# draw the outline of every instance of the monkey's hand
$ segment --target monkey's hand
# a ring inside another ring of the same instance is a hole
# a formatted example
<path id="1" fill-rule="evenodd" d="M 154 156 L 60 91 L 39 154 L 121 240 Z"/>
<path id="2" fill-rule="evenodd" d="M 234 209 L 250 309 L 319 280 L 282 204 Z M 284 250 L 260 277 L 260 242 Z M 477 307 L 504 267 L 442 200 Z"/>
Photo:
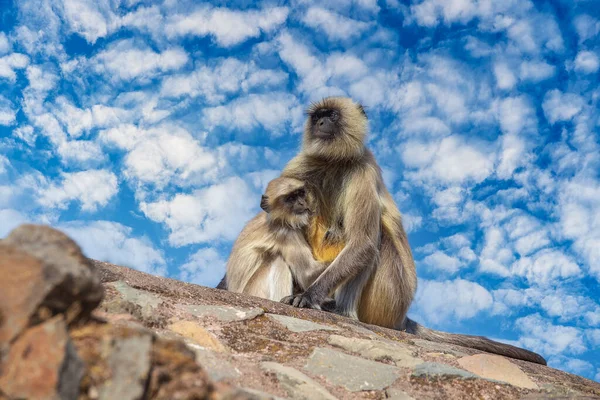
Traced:
<path id="1" fill-rule="evenodd" d="M 326 300 L 326 295 L 321 295 L 309 289 L 303 293 L 293 295 L 284 297 L 281 301 L 282 303 L 290 305 L 301 308 L 310 308 L 320 310 L 322 309 L 321 306 Z"/>

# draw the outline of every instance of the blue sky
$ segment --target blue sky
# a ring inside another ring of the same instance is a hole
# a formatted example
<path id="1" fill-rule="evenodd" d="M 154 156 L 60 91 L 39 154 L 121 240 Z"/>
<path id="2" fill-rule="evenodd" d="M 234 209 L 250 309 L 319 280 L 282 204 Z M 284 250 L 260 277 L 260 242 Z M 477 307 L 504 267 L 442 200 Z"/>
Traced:
<path id="1" fill-rule="evenodd" d="M 259 211 L 260 192 L 299 148 L 305 106 L 326 95 L 348 95 L 366 105 L 371 130 L 369 143 L 383 169 L 386 181 L 402 212 L 419 273 L 419 290 L 409 315 L 429 326 L 450 331 L 485 335 L 536 350 L 549 359 L 549 365 L 600 381 L 600 108 L 600 12 L 596 1 L 458 0 L 396 1 L 354 0 L 277 2 L 219 1 L 211 4 L 184 1 L 102 0 L 0 0 L 0 238 L 22 221 L 52 224 L 76 238 L 88 256 L 203 285 L 215 285 L 222 275 L 230 247 L 246 221 Z"/>

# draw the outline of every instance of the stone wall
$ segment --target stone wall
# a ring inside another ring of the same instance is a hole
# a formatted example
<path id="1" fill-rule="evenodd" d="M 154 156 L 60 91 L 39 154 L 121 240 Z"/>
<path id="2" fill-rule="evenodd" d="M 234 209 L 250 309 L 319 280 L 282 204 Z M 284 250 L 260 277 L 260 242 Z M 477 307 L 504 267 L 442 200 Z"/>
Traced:
<path id="1" fill-rule="evenodd" d="M 491 399 L 600 398 L 600 384 L 544 366 L 484 353 L 471 349 L 420 340 L 409 334 L 368 325 L 333 314 L 312 310 L 302 310 L 269 301 L 153 276 L 123 267 L 86 259 L 75 243 L 61 233 L 46 227 L 26 225 L 16 229 L 0 246 L 0 399 L 350 399 Z"/>

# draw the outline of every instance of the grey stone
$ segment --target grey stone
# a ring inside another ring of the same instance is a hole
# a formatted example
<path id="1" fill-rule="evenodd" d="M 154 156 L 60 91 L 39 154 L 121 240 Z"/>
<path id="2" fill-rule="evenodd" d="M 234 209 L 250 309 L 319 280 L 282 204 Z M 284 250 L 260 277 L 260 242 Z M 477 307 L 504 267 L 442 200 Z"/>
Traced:
<path id="1" fill-rule="evenodd" d="M 142 398 L 144 391 L 150 368 L 150 355 L 152 343 L 152 338 L 149 334 L 118 339 L 112 346 L 108 362 L 112 375 L 111 379 L 105 382 L 99 389 L 99 400 L 105 400 L 119 399 L 122 400 L 133 400 Z"/>
<path id="2" fill-rule="evenodd" d="M 455 346 L 443 343 L 434 342 L 426 340 L 421 339 L 411 338 L 411 340 L 415 345 L 423 350 L 435 352 L 451 354 L 457 357 L 463 357 L 468 355 L 468 354 L 458 350 L 457 351 Z"/>
<path id="3" fill-rule="evenodd" d="M 236 400 L 240 399 L 249 400 L 286 400 L 282 398 L 259 390 L 248 388 L 237 388 L 223 397 L 222 400 Z"/>
<path id="4" fill-rule="evenodd" d="M 309 331 L 322 330 L 339 331 L 340 329 L 333 327 L 316 323 L 309 321 L 287 316 L 275 314 L 265 314 L 270 318 L 283 325 L 289 330 L 296 333 Z"/>
<path id="5" fill-rule="evenodd" d="M 85 372 L 85 365 L 77 353 L 77 351 L 71 340 L 67 340 L 65 348 L 65 359 L 61 367 L 60 379 L 58 383 L 58 394 L 61 399 L 77 399 L 79 395 L 80 385 L 81 380 Z"/>
<path id="6" fill-rule="evenodd" d="M 200 317 L 212 317 L 217 319 L 222 322 L 228 322 L 248 320 L 255 318 L 263 314 L 263 310 L 259 308 L 236 308 L 229 306 L 199 305 L 186 305 L 184 307 L 186 311 L 195 316 Z"/>
<path id="7" fill-rule="evenodd" d="M 314 380 L 294 368 L 273 362 L 265 362 L 261 364 L 262 368 L 277 375 L 280 384 L 287 392 L 290 398 L 300 400 L 335 400 L 336 398 Z"/>
<path id="8" fill-rule="evenodd" d="M 155 295 L 149 292 L 133 288 L 123 281 L 117 281 L 106 284 L 113 287 L 120 293 L 124 300 L 125 300 L 138 305 L 141 307 L 148 307 L 154 309 L 158 307 L 162 302 L 162 299 Z"/>
<path id="9" fill-rule="evenodd" d="M 447 365 L 439 363 L 431 362 L 426 362 L 414 367 L 412 375 L 416 377 L 423 377 L 432 378 L 430 377 L 441 378 L 456 377 L 462 379 L 471 379 L 478 378 L 478 376 L 469 372 Z"/>
<path id="10" fill-rule="evenodd" d="M 386 390 L 387 400 L 414 400 L 414 398 L 408 395 L 408 394 L 401 390 L 397 389 L 390 388 Z"/>
<path id="11" fill-rule="evenodd" d="M 333 345 L 355 353 L 359 354 L 363 357 L 378 361 L 386 359 L 392 360 L 398 366 L 411 368 L 424 362 L 422 360 L 413 356 L 413 351 L 409 348 L 400 344 L 396 344 L 391 342 L 385 342 L 377 340 L 352 338 L 349 338 L 337 335 L 332 335 L 328 338 L 328 342 Z"/>
<path id="12" fill-rule="evenodd" d="M 350 391 L 373 390 L 380 390 L 384 389 L 390 385 L 397 379 L 400 374 L 400 370 L 396 367 L 376 362 L 353 356 L 334 350 L 326 348 L 316 348 L 313 352 L 304 368 L 311 373 L 324 376 L 330 382 L 336 385 L 342 386 Z"/>
<path id="13" fill-rule="evenodd" d="M 211 379 L 215 381 L 220 381 L 224 379 L 237 378 L 243 374 L 232 364 L 220 357 L 214 352 L 206 349 L 195 343 L 190 343 L 189 341 L 185 343 L 196 353 L 196 360 L 206 371 Z"/>

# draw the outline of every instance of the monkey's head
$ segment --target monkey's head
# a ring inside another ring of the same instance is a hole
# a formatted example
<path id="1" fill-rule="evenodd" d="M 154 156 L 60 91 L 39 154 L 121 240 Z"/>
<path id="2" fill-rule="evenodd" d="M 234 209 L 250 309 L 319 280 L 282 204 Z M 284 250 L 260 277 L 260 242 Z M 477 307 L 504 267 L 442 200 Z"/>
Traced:
<path id="1" fill-rule="evenodd" d="M 260 205 L 263 210 L 268 213 L 270 221 L 280 224 L 283 224 L 295 229 L 301 228 L 308 225 L 310 217 L 313 212 L 314 201 L 312 196 L 306 189 L 304 182 L 291 178 L 279 177 L 269 182 L 265 192 L 262 197 Z"/>
<path id="2" fill-rule="evenodd" d="M 303 141 L 303 151 L 310 156 L 332 160 L 354 159 L 361 156 L 365 149 L 364 144 L 368 127 L 368 120 L 363 106 L 349 98 L 341 97 L 329 97 L 311 105 L 307 111 L 308 117 L 305 126 Z"/>

